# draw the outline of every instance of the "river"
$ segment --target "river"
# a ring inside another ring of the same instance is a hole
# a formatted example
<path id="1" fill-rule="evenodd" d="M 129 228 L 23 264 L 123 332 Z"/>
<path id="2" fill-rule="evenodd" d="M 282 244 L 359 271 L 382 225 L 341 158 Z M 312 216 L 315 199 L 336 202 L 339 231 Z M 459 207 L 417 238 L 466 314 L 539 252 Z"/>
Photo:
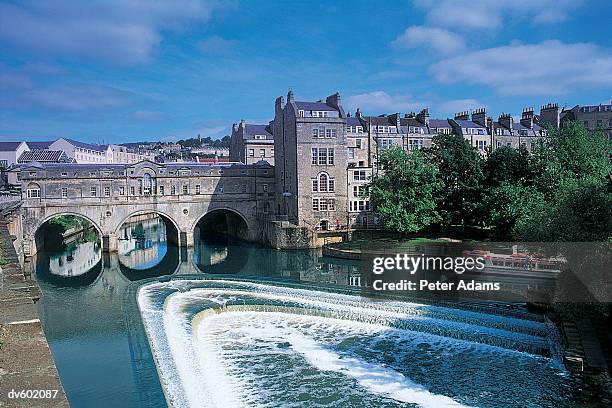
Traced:
<path id="1" fill-rule="evenodd" d="M 421 406 L 426 407 L 449 406 L 572 406 L 570 380 L 558 360 L 518 350 L 518 345 L 548 348 L 548 329 L 544 323 L 415 303 L 389 302 L 362 302 L 352 286 L 359 284 L 360 262 L 325 257 L 318 251 L 279 251 L 216 236 L 197 238 L 193 249 L 182 250 L 168 243 L 164 224 L 158 219 L 136 221 L 123 226 L 118 254 L 101 254 L 97 243 L 81 239 L 52 253 L 42 252 L 29 261 L 44 294 L 37 307 L 70 405 L 76 407 L 166 407 L 168 399 L 176 406 Z M 159 277 L 173 275 L 171 282 Z M 211 315 L 213 310 L 226 312 Z"/>

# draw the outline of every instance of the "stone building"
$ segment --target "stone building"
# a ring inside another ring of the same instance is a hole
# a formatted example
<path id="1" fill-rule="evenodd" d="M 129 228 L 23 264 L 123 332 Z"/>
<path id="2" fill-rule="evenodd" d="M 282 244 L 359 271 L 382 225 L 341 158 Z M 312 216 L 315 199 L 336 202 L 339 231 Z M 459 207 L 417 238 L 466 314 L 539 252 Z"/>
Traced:
<path id="1" fill-rule="evenodd" d="M 539 118 L 534 113 L 533 108 L 525 108 L 522 113 L 520 121 L 516 122 L 510 114 L 501 114 L 496 122 L 491 121 L 489 131 L 491 135 L 493 149 L 504 147 L 511 147 L 516 149 L 522 146 L 531 152 L 539 142 L 543 138 L 547 136 L 547 132 L 545 128 L 539 124 Z"/>
<path id="2" fill-rule="evenodd" d="M 431 133 L 429 112 L 427 108 L 426 108 L 417 114 L 412 113 L 403 115 L 405 117 L 399 119 L 401 132 L 405 137 L 404 147 L 407 151 L 430 147 L 432 143 L 432 138 L 435 133 Z"/>
<path id="3" fill-rule="evenodd" d="M 577 105 L 571 109 L 562 111 L 561 116 L 561 122 L 565 122 L 571 120 L 577 121 L 583 124 L 587 129 L 592 130 L 601 129 L 607 136 L 612 141 L 612 100 L 610 104 L 590 105 Z"/>
<path id="4" fill-rule="evenodd" d="M 342 229 L 348 224 L 347 188 L 348 144 L 346 135 L 347 117 L 342 107 L 339 92 L 328 97 L 325 101 L 307 102 L 296 101 L 292 92 L 288 91 L 286 103 L 282 96 L 278 97 L 275 103 L 274 134 L 277 205 L 277 213 L 294 224 L 314 230 Z"/>
<path id="5" fill-rule="evenodd" d="M 110 144 L 106 146 L 107 150 L 107 157 L 109 163 L 120 164 L 130 164 L 137 163 L 144 160 L 154 160 L 154 155 L 141 153 L 136 150 L 130 148 L 122 145 Z"/>
<path id="6" fill-rule="evenodd" d="M 65 152 L 67 156 L 73 159 L 78 163 L 112 163 L 112 156 L 108 154 L 108 146 L 81 142 L 76 140 L 65 138 L 59 138 L 47 147 L 50 150 L 60 150 Z"/>
<path id="7" fill-rule="evenodd" d="M 239 124 L 233 124 L 230 145 L 230 161 L 239 162 L 246 164 L 253 164 L 261 160 L 266 160 L 269 164 L 274 165 L 274 138 L 272 132 L 272 123 L 267 125 L 253 124 L 248 124 L 242 119 Z"/>
<path id="8" fill-rule="evenodd" d="M 478 109 L 473 111 L 471 120 L 469 113 L 466 111 L 455 114 L 454 119 L 450 119 L 449 121 L 453 129 L 453 133 L 463 137 L 465 140 L 469 141 L 471 146 L 477 149 L 483 156 L 487 153 L 491 145 L 491 137 L 488 132 L 486 126 L 486 111 L 483 109 Z"/>
<path id="9" fill-rule="evenodd" d="M 25 142 L 21 141 L 9 142 L 0 142 L 0 169 L 6 169 L 15 164 L 23 153 L 30 150 L 29 146 Z"/>
<path id="10" fill-rule="evenodd" d="M 157 213 L 173 231 L 173 235 L 182 246 L 193 246 L 193 235 L 199 219 L 214 211 L 236 220 L 227 227 L 232 227 L 234 234 L 251 241 L 272 242 L 274 238 L 266 234 L 266 220 L 274 210 L 274 197 L 275 181 L 272 167 L 265 163 L 254 165 L 233 164 L 221 165 L 210 165 L 194 163 L 176 163 L 160 164 L 146 161 L 134 164 L 48 164 L 32 163 L 21 166 L 19 170 L 23 200 L 24 230 L 30 256 L 36 251 L 36 234 L 42 224 L 54 215 L 70 213 L 80 215 L 92 222 L 102 236 L 104 250 L 114 251 L 118 249 L 118 232 L 125 221 L 135 214 Z"/>

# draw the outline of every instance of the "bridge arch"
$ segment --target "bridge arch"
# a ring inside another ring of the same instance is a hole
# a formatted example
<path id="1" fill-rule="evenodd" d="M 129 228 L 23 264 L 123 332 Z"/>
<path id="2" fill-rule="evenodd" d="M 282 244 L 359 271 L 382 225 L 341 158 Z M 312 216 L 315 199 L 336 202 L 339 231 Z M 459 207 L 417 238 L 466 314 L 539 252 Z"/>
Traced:
<path id="1" fill-rule="evenodd" d="M 103 233 L 101 227 L 93 219 L 88 216 L 78 212 L 68 211 L 59 211 L 59 212 L 48 215 L 41 220 L 36 223 L 32 228 L 30 233 L 33 238 L 41 227 L 47 222 L 52 219 L 60 216 L 69 215 L 78 217 L 82 218 L 86 220 L 92 224 L 96 230 L 100 239 L 102 239 Z"/>
<path id="2" fill-rule="evenodd" d="M 217 213 L 228 213 L 239 218 L 243 224 L 245 230 L 244 232 L 248 234 L 251 232 L 252 228 L 248 221 L 247 217 L 240 212 L 240 211 L 233 208 L 225 207 L 216 207 L 211 209 L 202 215 L 195 218 L 189 230 L 193 233 L 200 222 L 206 218 Z M 245 238 L 249 235 L 245 235 L 244 238 Z"/>
<path id="3" fill-rule="evenodd" d="M 158 215 L 166 222 L 171 223 L 177 233 L 180 233 L 181 230 L 178 224 L 171 216 L 164 212 L 156 209 L 145 209 L 141 210 L 138 210 L 130 213 L 119 221 L 114 229 L 114 235 L 118 234 L 122 226 L 131 218 L 136 216 L 150 214 L 154 214 Z"/>
<path id="4" fill-rule="evenodd" d="M 100 273 L 102 266 L 101 248 L 103 236 L 102 228 L 90 217 L 79 212 L 67 211 L 57 211 L 38 220 L 30 227 L 24 241 L 24 246 L 29 245 L 29 255 L 39 254 L 36 260 L 36 271 L 42 278 L 56 284 L 62 282 L 72 282 L 81 285 L 90 284 Z M 81 221 L 72 225 L 65 224 L 52 226 L 50 222 L 55 218 L 68 216 Z M 95 229 L 95 237 L 90 237 L 89 232 Z"/>
<path id="5" fill-rule="evenodd" d="M 119 267 L 126 277 L 131 280 L 150 274 L 167 274 L 158 272 L 159 267 L 164 270 L 176 268 L 178 264 L 181 235 L 181 229 L 175 220 L 165 212 L 154 209 L 144 209 L 134 211 L 122 218 L 117 224 L 113 234 L 115 241 L 114 245 L 118 253 Z M 162 233 L 158 229 L 160 219 L 164 227 Z M 134 262 L 141 265 L 135 267 Z M 150 216 L 140 218 L 138 216 Z"/>

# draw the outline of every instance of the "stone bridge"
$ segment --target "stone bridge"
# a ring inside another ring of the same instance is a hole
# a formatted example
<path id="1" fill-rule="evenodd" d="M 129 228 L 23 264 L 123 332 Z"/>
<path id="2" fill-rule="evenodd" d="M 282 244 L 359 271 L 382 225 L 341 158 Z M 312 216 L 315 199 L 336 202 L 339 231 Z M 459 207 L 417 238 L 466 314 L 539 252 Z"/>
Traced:
<path id="1" fill-rule="evenodd" d="M 165 221 L 169 234 L 168 238 L 183 247 L 193 246 L 194 240 L 194 231 L 201 219 L 212 214 L 224 216 L 227 222 L 229 232 L 251 241 L 270 243 L 270 214 L 274 209 L 274 170 L 266 161 L 254 165 L 230 164 L 169 163 L 165 164 L 143 161 L 135 164 L 32 164 L 22 167 L 19 176 L 22 187 L 22 206 L 24 250 L 26 255 L 34 255 L 37 250 L 37 239 L 41 239 L 39 231 L 41 226 L 52 217 L 67 214 L 77 215 L 90 221 L 101 235 L 103 251 L 112 252 L 118 249 L 118 233 L 124 222 L 134 215 L 150 213 L 158 214 Z"/>

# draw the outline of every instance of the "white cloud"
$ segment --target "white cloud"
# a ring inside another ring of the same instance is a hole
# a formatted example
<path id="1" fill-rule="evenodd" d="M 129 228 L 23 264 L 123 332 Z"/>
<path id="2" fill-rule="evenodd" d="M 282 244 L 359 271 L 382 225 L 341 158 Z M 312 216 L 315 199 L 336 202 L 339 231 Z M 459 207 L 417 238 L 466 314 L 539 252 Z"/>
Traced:
<path id="1" fill-rule="evenodd" d="M 418 110 L 427 104 L 413 99 L 413 97 L 409 95 L 391 95 L 383 91 L 374 91 L 372 92 L 350 96 L 346 99 L 346 103 L 343 103 L 348 109 L 353 111 L 359 108 L 363 111 L 378 112 L 400 112 L 410 110 Z"/>
<path id="2" fill-rule="evenodd" d="M 458 112 L 467 111 L 472 110 L 476 108 L 487 107 L 482 103 L 475 99 L 467 98 L 469 99 L 461 99 L 451 100 L 444 102 L 440 104 L 437 110 L 440 114 L 451 116 Z"/>
<path id="3" fill-rule="evenodd" d="M 65 86 L 56 86 L 32 89 L 25 92 L 21 97 L 23 101 L 34 106 L 47 108 L 52 110 L 71 111 L 102 110 L 115 108 L 126 105 L 128 102 L 125 93 L 116 89 L 108 87 L 84 85 L 85 86 Z"/>
<path id="4" fill-rule="evenodd" d="M 406 48 L 411 48 L 424 47 L 443 54 L 448 54 L 463 50 L 465 45 L 463 39 L 458 35 L 443 29 L 423 26 L 411 26 L 403 34 L 398 37 L 392 42 L 392 46 L 399 49 Z"/>
<path id="5" fill-rule="evenodd" d="M 192 0 L 179 0 L 171 2 L 142 0 L 102 0 L 94 3 L 59 0 L 50 2 L 25 1 L 17 4 L 0 4 L 0 40 L 17 48 L 40 54 L 101 60 L 111 64 L 132 64 L 144 62 L 149 58 L 161 41 L 163 32 L 167 30 L 177 30 L 189 22 L 206 21 L 210 18 L 214 3 L 206 1 Z"/>
<path id="6" fill-rule="evenodd" d="M 539 95 L 562 94 L 579 89 L 599 87 L 612 87 L 612 56 L 609 50 L 589 43 L 566 44 L 556 40 L 534 44 L 514 44 L 481 50 L 442 60 L 430 67 L 430 71 L 437 80 L 446 83 L 463 82 L 486 85 L 495 89 L 498 93 L 506 95 Z"/>
<path id="7" fill-rule="evenodd" d="M 51 75 L 62 71 L 55 70 L 50 66 L 33 66 L 29 64 L 18 67 L 10 67 L 0 63 L 0 107 L 27 109 L 42 109 L 54 111 L 79 111 L 106 110 L 123 106 L 128 104 L 132 96 L 130 92 L 112 87 L 80 83 L 76 84 L 52 84 L 36 81 L 27 73 L 32 72 L 38 74 L 45 71 L 47 79 Z"/>
<path id="8" fill-rule="evenodd" d="M 581 1 L 577 0 L 447 0 L 419 0 L 416 5 L 426 10 L 426 20 L 428 25 L 446 27 L 450 26 L 459 29 L 495 29 L 500 27 L 509 19 L 531 20 L 535 23 L 556 23 L 567 19 L 572 10 L 580 6 Z"/>

